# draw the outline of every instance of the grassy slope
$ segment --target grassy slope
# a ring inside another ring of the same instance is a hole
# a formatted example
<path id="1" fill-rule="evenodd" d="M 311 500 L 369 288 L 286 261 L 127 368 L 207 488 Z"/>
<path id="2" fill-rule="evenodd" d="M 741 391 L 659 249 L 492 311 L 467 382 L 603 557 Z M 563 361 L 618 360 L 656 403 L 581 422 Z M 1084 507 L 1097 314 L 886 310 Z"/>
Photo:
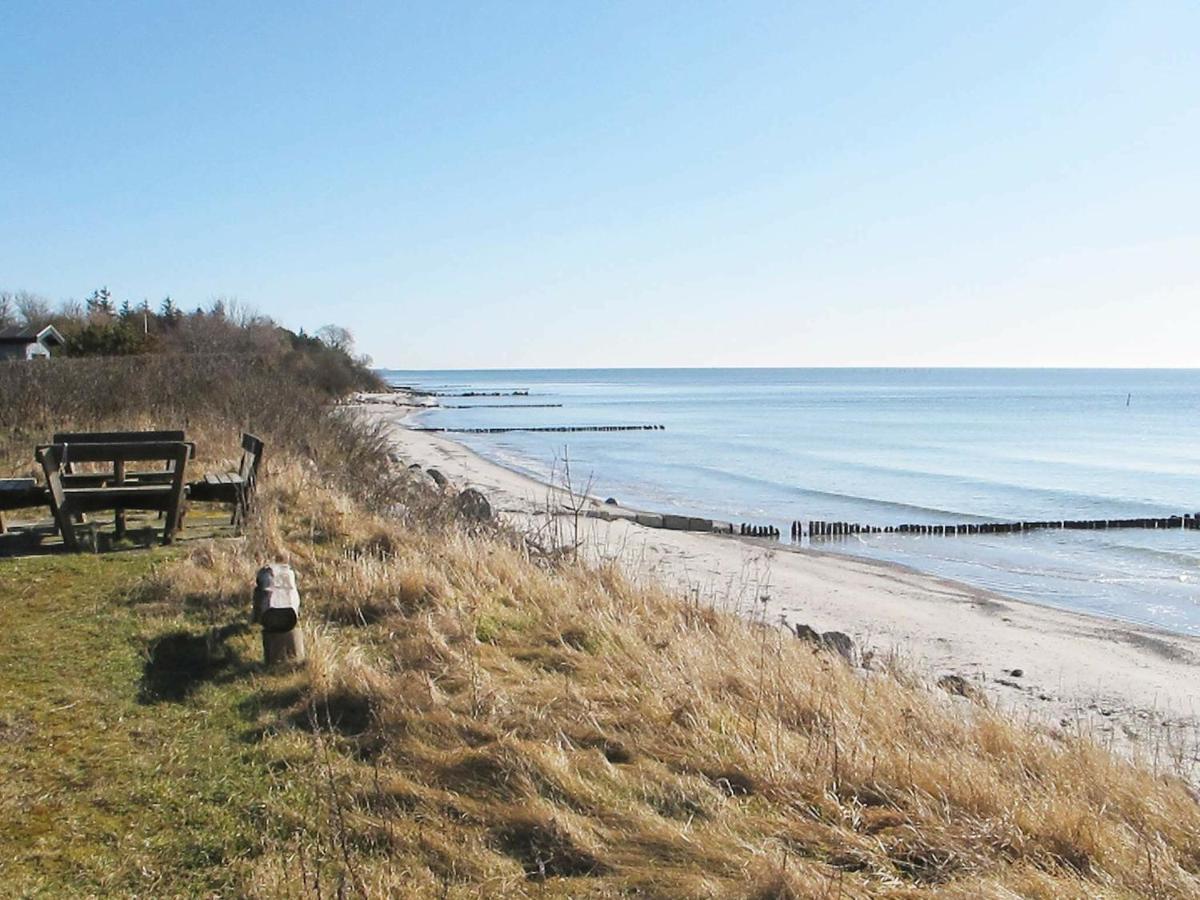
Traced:
<path id="1" fill-rule="evenodd" d="M 43 893 L 192 894 L 210 891 L 259 896 L 472 896 L 843 897 L 936 895 L 953 897 L 1194 896 L 1200 889 L 1200 807 L 1177 779 L 1118 761 L 1085 740 L 1032 732 L 979 706 L 931 693 L 898 673 L 856 671 L 783 635 L 625 582 L 617 572 L 535 559 L 509 537 L 424 517 L 401 524 L 368 515 L 309 466 L 276 461 L 249 541 L 194 542 L 190 549 L 0 562 L 0 741 L 4 743 L 0 891 L 42 887 Z M 289 559 L 300 571 L 310 658 L 297 672 L 262 673 L 254 636 L 242 629 L 253 571 L 266 559 Z"/>
<path id="2" fill-rule="evenodd" d="M 196 622 L 134 603 L 139 582 L 173 553 L 155 549 L 102 555 L 48 556 L 0 561 L 0 895 L 191 895 L 234 890 L 242 875 L 234 862 L 254 854 L 282 827 L 281 794 L 296 790 L 287 771 L 275 772 L 253 725 L 263 684 L 250 671 L 256 649 L 251 635 L 232 636 L 216 654 L 207 653 L 207 630 Z"/>

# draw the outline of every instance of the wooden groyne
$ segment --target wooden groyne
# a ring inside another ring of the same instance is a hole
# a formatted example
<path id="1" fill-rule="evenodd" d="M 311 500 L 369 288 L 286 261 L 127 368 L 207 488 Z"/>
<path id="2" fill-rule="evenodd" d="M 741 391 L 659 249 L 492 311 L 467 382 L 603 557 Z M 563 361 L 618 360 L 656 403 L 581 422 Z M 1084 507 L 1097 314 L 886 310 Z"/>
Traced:
<path id="1" fill-rule="evenodd" d="M 794 521 L 791 527 L 791 538 L 795 541 L 806 537 L 815 540 L 862 534 L 909 534 L 939 536 L 1018 533 L 1041 530 L 1170 529 L 1200 530 L 1200 512 L 1196 513 L 1163 517 L 1085 520 L 1053 520 L 940 524 L 905 524 L 884 526 L 820 520 Z"/>
<path id="2" fill-rule="evenodd" d="M 533 408 L 560 408 L 564 405 L 560 403 L 542 403 L 538 404 L 439 404 L 438 408 L 449 409 L 502 408 L 528 409 Z"/>
<path id="3" fill-rule="evenodd" d="M 739 532 L 741 536 L 777 538 L 781 536 L 779 529 L 771 525 L 757 525 L 746 523 L 740 523 Z"/>
<path id="4" fill-rule="evenodd" d="M 479 391 L 453 392 L 439 392 L 435 391 L 427 392 L 419 392 L 424 395 L 434 397 L 457 398 L 494 397 L 524 397 L 530 394 L 529 390 L 518 390 L 514 391 L 495 391 L 491 392 Z"/>
<path id="5" fill-rule="evenodd" d="M 492 427 L 470 428 L 424 427 L 411 429 L 418 432 L 491 434 L 519 432 L 562 433 L 595 432 L 664 431 L 665 425 L 613 425 L 609 426 L 553 426 L 531 427 Z"/>

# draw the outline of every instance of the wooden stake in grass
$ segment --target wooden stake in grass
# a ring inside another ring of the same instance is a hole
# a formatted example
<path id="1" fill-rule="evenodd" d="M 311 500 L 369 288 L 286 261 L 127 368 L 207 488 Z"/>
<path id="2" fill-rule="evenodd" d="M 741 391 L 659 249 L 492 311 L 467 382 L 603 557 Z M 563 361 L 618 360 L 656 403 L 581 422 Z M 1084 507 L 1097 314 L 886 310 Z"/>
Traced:
<path id="1" fill-rule="evenodd" d="M 305 654 L 302 630 L 297 627 L 300 601 L 294 572 L 289 564 L 277 563 L 263 567 L 257 574 L 252 615 L 252 621 L 262 625 L 263 635 L 264 662 L 269 666 L 284 661 L 303 661 Z"/>

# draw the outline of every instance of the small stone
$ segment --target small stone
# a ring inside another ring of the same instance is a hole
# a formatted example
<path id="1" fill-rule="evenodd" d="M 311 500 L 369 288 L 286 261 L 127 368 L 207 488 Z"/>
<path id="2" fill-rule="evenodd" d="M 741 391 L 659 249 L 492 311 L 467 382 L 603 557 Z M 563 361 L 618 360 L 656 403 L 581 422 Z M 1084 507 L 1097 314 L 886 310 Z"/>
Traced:
<path id="1" fill-rule="evenodd" d="M 618 505 L 618 501 L 613 497 L 609 497 L 604 501 L 606 505 L 610 505 L 614 506 Z"/>
<path id="2" fill-rule="evenodd" d="M 1023 670 L 1019 668 L 1015 668 L 1010 670 L 1008 674 L 1012 677 L 1017 678 L 1023 677 Z"/>

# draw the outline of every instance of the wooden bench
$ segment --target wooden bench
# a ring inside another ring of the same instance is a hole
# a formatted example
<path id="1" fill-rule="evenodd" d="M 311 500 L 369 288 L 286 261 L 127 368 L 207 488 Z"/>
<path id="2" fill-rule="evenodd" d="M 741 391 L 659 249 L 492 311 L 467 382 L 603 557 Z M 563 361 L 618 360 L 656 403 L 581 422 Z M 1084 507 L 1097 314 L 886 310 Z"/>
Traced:
<path id="1" fill-rule="evenodd" d="M 231 523 L 237 526 L 242 524 L 253 502 L 256 489 L 259 468 L 262 460 L 264 445 L 260 439 L 245 432 L 242 436 L 243 455 L 237 472 L 208 474 L 201 480 L 189 484 L 189 499 L 193 501 L 227 503 L 234 506 Z"/>
<path id="2" fill-rule="evenodd" d="M 111 509 L 115 511 L 118 535 L 123 532 L 124 511 L 128 509 L 159 511 L 164 514 L 162 543 L 171 544 L 178 529 L 185 491 L 185 473 L 187 460 L 194 452 L 194 446 L 182 440 L 87 441 L 78 440 L 39 447 L 36 452 L 45 474 L 51 509 L 65 545 L 70 551 L 78 549 L 73 518 L 88 512 Z M 148 473 L 152 478 L 129 478 L 126 467 L 127 462 L 154 462 L 165 462 L 167 469 Z M 112 475 L 89 473 L 79 478 L 73 472 L 74 464 L 106 463 L 111 465 Z"/>
<path id="3" fill-rule="evenodd" d="M 6 527 L 2 513 L 6 510 L 20 509 L 43 506 L 47 503 L 47 493 L 45 488 L 38 486 L 33 478 L 6 478 L 0 480 L 0 534 L 6 533 Z"/>

